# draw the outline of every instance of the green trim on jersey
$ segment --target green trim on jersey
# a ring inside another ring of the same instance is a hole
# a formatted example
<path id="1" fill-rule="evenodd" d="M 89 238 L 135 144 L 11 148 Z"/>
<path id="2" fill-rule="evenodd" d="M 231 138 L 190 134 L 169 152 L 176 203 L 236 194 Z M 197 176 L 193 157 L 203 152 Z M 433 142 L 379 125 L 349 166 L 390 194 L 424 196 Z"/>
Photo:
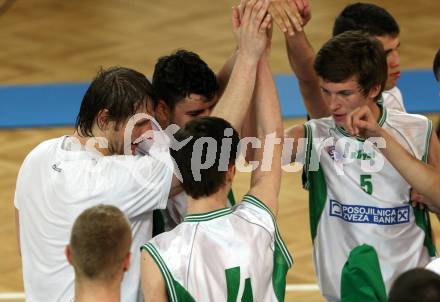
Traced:
<path id="1" fill-rule="evenodd" d="M 373 246 L 363 244 L 351 250 L 350 254 L 342 270 L 341 277 L 341 302 L 356 302 L 360 301 L 365 302 L 386 302 L 387 300 L 386 290 L 382 275 L 378 256 Z"/>
<path id="2" fill-rule="evenodd" d="M 279 232 L 275 217 L 271 211 L 264 203 L 254 196 L 248 194 L 243 197 L 243 202 L 247 202 L 252 204 L 266 211 L 270 214 L 274 224 L 275 228 L 275 240 L 274 257 L 274 261 L 272 279 L 272 285 L 274 289 L 275 294 L 277 298 L 280 302 L 285 300 L 286 276 L 287 272 L 291 267 L 293 263 L 293 260 Z"/>
<path id="3" fill-rule="evenodd" d="M 327 201 L 327 186 L 324 174 L 320 163 L 317 171 L 309 171 L 310 161 L 314 158 L 320 160 L 319 154 L 313 148 L 312 140 L 313 140 L 312 130 L 309 124 L 305 124 L 305 137 L 307 138 L 306 155 L 304 169 L 306 177 L 305 187 L 309 192 L 309 217 L 312 242 L 314 242 L 317 232 L 319 222 Z"/>
<path id="4" fill-rule="evenodd" d="M 270 215 L 273 221 L 275 228 L 275 244 L 278 245 L 283 257 L 287 264 L 289 268 L 292 266 L 293 262 L 292 258 L 281 236 L 274 216 L 270 209 L 261 201 L 259 199 L 252 195 L 247 194 L 243 198 L 243 202 L 247 202 L 252 204 L 268 212 Z"/>
<path id="5" fill-rule="evenodd" d="M 233 212 L 232 208 L 224 208 L 216 210 L 205 213 L 189 214 L 185 217 L 184 222 L 196 222 L 207 221 L 220 217 L 230 214 Z"/>
<path id="6" fill-rule="evenodd" d="M 428 163 L 430 146 L 431 139 L 432 133 L 432 121 L 430 120 L 428 120 L 428 131 L 426 136 L 425 145 L 425 151 L 423 156 L 422 159 L 423 162 Z"/>
<path id="7" fill-rule="evenodd" d="M 424 246 L 427 248 L 429 256 L 432 257 L 436 256 L 436 249 L 432 235 L 432 231 L 431 226 L 429 214 L 428 210 L 426 208 L 422 209 L 418 208 L 413 208 L 414 212 L 415 220 L 417 226 L 421 228 L 424 232 L 425 233 Z"/>
<path id="8" fill-rule="evenodd" d="M 141 251 L 144 250 L 148 252 L 158 266 L 161 272 L 164 279 L 169 301 L 172 302 L 195 302 L 195 300 L 187 290 L 180 284 L 174 279 L 172 275 L 159 253 L 151 243 L 146 243 L 141 247 Z"/>
<path id="9" fill-rule="evenodd" d="M 416 225 L 422 229 L 425 234 L 424 245 L 427 249 L 430 257 L 436 256 L 436 249 L 432 235 L 431 223 L 430 221 L 429 212 L 426 208 L 422 209 L 418 208 L 413 208 L 414 212 L 415 219 Z M 421 161 L 428 163 L 430 146 L 431 139 L 432 133 L 432 121 L 428 119 L 428 129 L 425 142 L 425 151 Z"/>
<path id="10" fill-rule="evenodd" d="M 231 207 L 235 205 L 236 204 L 236 200 L 232 189 L 232 187 L 229 192 L 227 197 L 228 199 L 228 201 Z"/>
<path id="11" fill-rule="evenodd" d="M 378 120 L 378 124 L 381 128 L 382 127 L 386 120 L 387 116 L 387 110 L 383 105 L 383 103 L 379 103 L 378 101 L 377 105 L 378 104 L 380 111 L 380 115 Z M 353 137 L 351 134 L 342 127 L 336 125 L 336 129 L 343 135 L 349 137 Z M 365 140 L 365 139 L 359 136 L 355 136 L 358 141 L 364 142 Z"/>

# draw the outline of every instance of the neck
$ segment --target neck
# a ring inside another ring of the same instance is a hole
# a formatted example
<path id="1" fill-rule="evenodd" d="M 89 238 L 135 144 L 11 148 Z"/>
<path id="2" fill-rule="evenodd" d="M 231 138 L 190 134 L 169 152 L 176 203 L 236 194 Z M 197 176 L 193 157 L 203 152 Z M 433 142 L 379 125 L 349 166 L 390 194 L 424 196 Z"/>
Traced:
<path id="1" fill-rule="evenodd" d="M 378 102 L 375 102 L 371 104 L 370 103 L 369 107 L 372 113 L 375 120 L 378 121 L 379 121 L 380 116 L 381 114 L 381 110 L 378 104 L 376 103 Z"/>
<path id="2" fill-rule="evenodd" d="M 104 140 L 105 140 L 105 135 L 101 132 L 100 132 L 96 135 L 95 136 L 95 131 L 93 131 L 94 136 L 90 137 L 91 136 L 86 136 L 82 135 L 78 130 L 74 132 L 73 137 L 75 137 L 81 145 L 86 146 L 91 150 L 96 152 L 104 156 L 107 156 L 112 154 L 112 153 L 108 147 L 100 147 L 106 145 L 108 146 L 110 142 L 98 141 L 98 138 Z"/>
<path id="3" fill-rule="evenodd" d="M 106 283 L 102 282 L 95 282 L 87 280 L 79 281 L 76 278 L 75 285 L 75 297 L 74 302 L 96 302 L 100 301 L 115 302 L 120 302 L 120 294 L 121 278 L 114 278 L 114 280 Z"/>
<path id="4" fill-rule="evenodd" d="M 203 197 L 198 199 L 194 199 L 189 196 L 188 199 L 188 214 L 193 214 L 204 213 L 224 208 L 228 205 L 226 203 L 227 199 L 227 195 L 230 189 L 230 184 L 222 187 L 219 191 L 207 197 Z"/>

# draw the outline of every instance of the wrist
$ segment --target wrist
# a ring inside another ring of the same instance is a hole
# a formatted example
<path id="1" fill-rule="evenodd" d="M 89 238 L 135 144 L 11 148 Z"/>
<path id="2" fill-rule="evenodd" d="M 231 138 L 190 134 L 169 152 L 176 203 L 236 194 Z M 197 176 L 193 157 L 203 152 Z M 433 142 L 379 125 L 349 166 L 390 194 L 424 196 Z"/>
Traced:
<path id="1" fill-rule="evenodd" d="M 246 54 L 243 50 L 239 51 L 237 49 L 237 63 L 242 65 L 244 67 L 252 67 L 257 65 L 261 57 L 262 56 L 258 57 L 250 53 L 248 54 Z"/>

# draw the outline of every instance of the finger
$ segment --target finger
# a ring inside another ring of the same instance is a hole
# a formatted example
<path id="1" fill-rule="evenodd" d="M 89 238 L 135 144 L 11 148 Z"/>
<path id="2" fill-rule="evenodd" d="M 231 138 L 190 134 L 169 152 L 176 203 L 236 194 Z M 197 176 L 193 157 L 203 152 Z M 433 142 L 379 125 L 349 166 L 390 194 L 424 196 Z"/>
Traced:
<path id="1" fill-rule="evenodd" d="M 304 2 L 301 0 L 294 0 L 294 6 L 295 4 L 299 12 L 302 12 L 304 9 Z M 289 4 L 292 5 L 292 4 L 293 3 Z"/>
<path id="2" fill-rule="evenodd" d="M 266 30 L 267 26 L 267 23 L 264 29 L 262 29 L 262 25 L 264 21 L 265 21 L 267 16 L 271 16 L 269 15 L 271 14 L 267 14 L 267 11 L 269 3 L 267 0 L 264 0 L 257 14 L 257 18 L 256 19 L 260 27 L 260 31 L 262 30 Z M 268 21 L 270 21 L 270 17 L 269 17 Z"/>
<path id="3" fill-rule="evenodd" d="M 278 11 L 275 7 L 275 4 L 271 4 L 268 9 L 269 14 L 272 16 L 272 20 L 276 23 L 280 30 L 283 32 L 287 31 L 287 29 L 286 29 L 282 18 Z"/>
<path id="4" fill-rule="evenodd" d="M 302 31 L 302 18 L 298 11 L 298 10 L 294 3 L 289 3 L 291 4 L 285 3 L 284 4 L 284 9 L 286 12 L 290 20 L 293 24 L 296 30 L 298 31 Z"/>
<path id="5" fill-rule="evenodd" d="M 271 24 L 271 16 L 268 14 L 267 14 L 262 23 L 259 30 L 261 31 L 259 32 L 266 32 L 269 27 L 270 22 Z"/>
<path id="6" fill-rule="evenodd" d="M 257 30 L 258 30 L 264 18 L 264 14 L 260 14 L 262 5 L 262 1 L 257 1 L 253 7 L 250 18 L 252 26 L 251 24 L 251 26 Z"/>
<path id="7" fill-rule="evenodd" d="M 232 9 L 232 23 L 233 29 L 238 29 L 240 27 L 240 23 L 239 10 L 237 7 L 233 6 Z"/>
<path id="8" fill-rule="evenodd" d="M 252 1 L 245 1 L 243 4 L 243 17 L 241 22 L 245 24 L 248 24 L 252 11 L 254 4 L 254 2 Z"/>
<path id="9" fill-rule="evenodd" d="M 278 13 L 282 20 L 283 24 L 283 30 L 281 30 L 285 33 L 286 31 L 289 35 L 293 35 L 294 34 L 293 30 L 292 25 L 289 20 L 283 8 L 278 5 L 275 5 L 275 11 L 276 9 Z"/>
<path id="10" fill-rule="evenodd" d="M 351 135 L 355 135 L 353 125 L 353 113 L 349 113 L 346 117 L 346 124 L 347 130 Z"/>
<path id="11" fill-rule="evenodd" d="M 241 0 L 240 3 L 240 5 L 238 7 L 239 11 L 240 19 L 243 17 L 245 4 L 246 2 L 245 0 Z"/>

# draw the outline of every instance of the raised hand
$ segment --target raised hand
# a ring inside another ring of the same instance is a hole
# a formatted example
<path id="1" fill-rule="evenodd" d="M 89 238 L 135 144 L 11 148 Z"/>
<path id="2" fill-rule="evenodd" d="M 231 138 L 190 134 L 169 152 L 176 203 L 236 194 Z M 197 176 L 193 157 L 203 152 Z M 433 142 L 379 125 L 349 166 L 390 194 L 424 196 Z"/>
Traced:
<path id="1" fill-rule="evenodd" d="M 243 14 L 240 23 L 240 29 L 239 44 L 240 54 L 250 59 L 259 60 L 266 48 L 267 40 L 267 30 L 270 24 L 271 16 L 267 12 L 269 4 L 268 0 L 262 1 L 251 1 L 242 3 L 243 7 Z"/>
<path id="2" fill-rule="evenodd" d="M 302 22 L 302 26 L 305 27 L 307 23 L 311 20 L 311 8 L 308 0 L 294 0 L 299 13 L 301 17 Z"/>
<path id="3" fill-rule="evenodd" d="M 243 17 L 245 0 L 241 0 L 240 5 L 232 7 L 232 19 L 231 21 L 237 45 L 239 44 L 240 40 L 241 25 L 241 21 Z M 268 25 L 267 24 L 266 36 L 267 34 L 266 49 L 266 55 L 268 56 L 270 52 L 271 48 L 272 34 L 273 30 L 272 21 L 271 18 Z"/>
<path id="4" fill-rule="evenodd" d="M 301 6 L 304 10 L 304 5 L 302 0 L 270 0 L 270 4 L 268 10 L 277 26 L 285 33 L 292 35 L 297 31 L 302 31 L 303 19 L 298 9 L 296 2 L 299 1 Z M 308 4 L 307 0 L 305 0 L 307 3 Z"/>

